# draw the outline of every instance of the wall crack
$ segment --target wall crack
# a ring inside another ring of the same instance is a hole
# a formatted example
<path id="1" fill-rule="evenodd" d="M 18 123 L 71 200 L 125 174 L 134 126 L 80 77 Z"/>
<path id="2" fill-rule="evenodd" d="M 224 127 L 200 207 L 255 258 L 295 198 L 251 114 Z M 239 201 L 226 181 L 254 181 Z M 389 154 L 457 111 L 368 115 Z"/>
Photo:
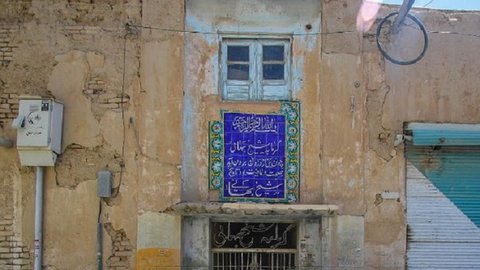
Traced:
<path id="1" fill-rule="evenodd" d="M 392 151 L 394 147 L 393 143 L 395 135 L 393 130 L 388 129 L 383 126 L 382 120 L 385 103 L 391 89 L 384 81 L 377 90 L 368 92 L 366 109 L 367 113 L 367 119 L 369 134 L 369 146 L 379 157 L 388 162 L 393 158 Z"/>

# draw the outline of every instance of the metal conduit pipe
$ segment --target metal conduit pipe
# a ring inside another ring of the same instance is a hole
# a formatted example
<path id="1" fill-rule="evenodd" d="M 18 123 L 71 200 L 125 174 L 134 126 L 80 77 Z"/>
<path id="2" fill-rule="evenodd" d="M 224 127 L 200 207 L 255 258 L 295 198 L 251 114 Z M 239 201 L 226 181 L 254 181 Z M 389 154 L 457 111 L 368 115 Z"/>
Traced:
<path id="1" fill-rule="evenodd" d="M 5 137 L 1 136 L 0 139 L 0 146 L 8 148 L 10 148 L 14 145 L 13 144 L 12 140 L 9 139 Z"/>
<path id="2" fill-rule="evenodd" d="M 97 223 L 97 269 L 99 270 L 103 270 L 103 224 L 101 223 Z"/>
<path id="3" fill-rule="evenodd" d="M 101 221 L 102 206 L 102 202 L 100 199 L 99 206 L 99 210 L 97 224 L 97 244 L 96 248 L 97 254 L 97 270 L 103 270 L 103 224 Z"/>
<path id="4" fill-rule="evenodd" d="M 398 15 L 394 22 L 393 31 L 395 34 L 399 32 L 400 26 L 404 21 L 408 13 L 412 7 L 415 2 L 415 0 L 404 0 L 399 10 Z"/>
<path id="5" fill-rule="evenodd" d="M 36 166 L 36 180 L 35 213 L 35 221 L 34 256 L 34 270 L 42 270 L 43 246 L 43 197 L 44 171 L 44 167 Z"/>

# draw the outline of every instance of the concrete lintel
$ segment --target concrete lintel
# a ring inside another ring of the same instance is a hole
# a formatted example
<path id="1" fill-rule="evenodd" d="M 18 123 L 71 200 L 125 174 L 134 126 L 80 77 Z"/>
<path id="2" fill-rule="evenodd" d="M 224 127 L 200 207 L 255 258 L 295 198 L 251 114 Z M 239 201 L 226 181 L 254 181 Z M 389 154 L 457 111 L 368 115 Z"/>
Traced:
<path id="1" fill-rule="evenodd" d="M 172 207 L 173 213 L 185 216 L 207 216 L 218 217 L 236 215 L 271 217 L 279 216 L 293 218 L 312 218 L 324 216 L 330 216 L 335 215 L 338 210 L 338 206 L 334 205 L 312 204 L 273 204 L 251 203 L 231 203 L 209 202 L 181 202 Z"/>

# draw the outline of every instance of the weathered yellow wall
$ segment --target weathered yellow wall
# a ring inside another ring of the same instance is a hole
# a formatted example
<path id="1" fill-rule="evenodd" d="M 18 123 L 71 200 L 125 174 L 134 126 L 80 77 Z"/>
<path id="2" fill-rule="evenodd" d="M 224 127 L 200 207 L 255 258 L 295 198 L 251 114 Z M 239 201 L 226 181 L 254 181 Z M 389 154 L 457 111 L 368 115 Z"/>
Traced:
<path id="1" fill-rule="evenodd" d="M 477 74 L 480 14 L 424 11 L 415 11 L 430 31 L 448 31 L 477 35 L 430 34 L 430 46 L 424 59 L 412 66 L 397 66 L 383 60 L 375 44 L 373 29 L 363 35 L 356 30 L 355 21 L 361 1 L 276 1 L 251 0 L 214 6 L 200 6 L 201 1 L 155 0 L 65 1 L 9 1 L 0 2 L 0 79 L 0 135 L 15 141 L 15 132 L 10 125 L 18 110 L 18 96 L 26 94 L 55 97 L 65 103 L 63 150 L 56 167 L 46 169 L 44 269 L 92 269 L 96 267 L 96 226 L 99 204 L 96 192 L 96 171 L 107 167 L 114 175 L 114 198 L 104 200 L 101 219 L 104 223 L 104 263 L 110 269 L 146 269 L 173 265 L 180 269 L 181 217 L 170 214 L 169 207 L 180 201 L 216 201 L 219 195 L 208 190 L 207 122 L 219 118 L 221 109 L 255 112 L 278 111 L 279 103 L 223 102 L 219 95 L 218 36 L 166 31 L 161 29 L 208 31 L 240 29 L 247 33 L 304 31 L 308 22 L 319 35 L 293 37 L 293 98 L 302 102 L 302 155 L 300 203 L 338 204 L 340 213 L 331 223 L 331 250 L 325 251 L 330 266 L 355 267 L 370 269 L 402 269 L 405 263 L 406 241 L 404 148 L 392 146 L 395 135 L 402 133 L 404 122 L 412 121 L 467 123 L 480 123 L 480 79 Z M 6 262 L 29 268 L 33 260 L 34 169 L 21 167 L 16 149 L 0 148 L 0 236 L 0 242 L 21 248 L 1 252 L 13 257 L 0 257 L 0 269 Z M 239 9 L 229 19 L 210 17 L 230 5 Z M 382 200 L 377 196 L 385 191 L 400 192 L 400 200 Z M 274 20 L 288 10 L 293 14 L 303 8 L 309 11 L 301 16 Z M 256 12 L 269 16 L 243 21 L 244 15 Z M 378 16 L 383 16 L 389 11 L 383 8 Z M 124 26 L 128 23 L 147 27 Z"/>
<path id="2" fill-rule="evenodd" d="M 182 132 L 183 78 L 183 47 L 184 37 L 182 33 L 176 32 L 165 32 L 157 29 L 175 29 L 182 30 L 184 26 L 184 6 L 182 1 L 167 0 L 161 1 L 149 0 L 142 3 L 142 25 L 154 27 L 151 29 L 141 29 L 139 83 L 139 88 L 134 97 L 134 103 L 136 115 L 133 121 L 137 131 L 137 144 L 138 148 L 136 158 L 139 169 L 137 184 L 138 188 L 138 218 L 137 237 L 136 269 L 161 269 L 167 266 L 171 269 L 180 269 L 180 217 L 161 213 L 165 210 L 181 200 L 181 154 Z"/>

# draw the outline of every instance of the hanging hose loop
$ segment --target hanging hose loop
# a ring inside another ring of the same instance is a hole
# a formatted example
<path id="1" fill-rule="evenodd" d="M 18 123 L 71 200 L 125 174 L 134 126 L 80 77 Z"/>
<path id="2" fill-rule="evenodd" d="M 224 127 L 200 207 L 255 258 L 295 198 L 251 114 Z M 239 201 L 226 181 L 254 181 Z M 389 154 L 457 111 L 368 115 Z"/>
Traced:
<path id="1" fill-rule="evenodd" d="M 382 46 L 379 40 L 382 28 L 385 22 L 389 19 L 394 16 L 399 15 L 399 12 L 392 12 L 383 18 L 380 22 L 377 27 L 376 34 L 376 40 L 377 46 L 384 57 L 391 62 L 395 64 L 402 65 L 410 65 L 415 63 L 422 59 L 426 52 L 429 44 L 428 34 L 424 26 L 421 21 L 412 15 L 407 13 L 406 16 L 410 19 L 416 24 L 417 24 L 421 31 L 423 35 L 424 39 L 424 45 L 423 49 L 419 55 L 415 59 L 409 60 L 402 60 L 396 59 L 389 55 L 386 51 Z M 392 32 L 394 35 L 393 31 Z"/>

